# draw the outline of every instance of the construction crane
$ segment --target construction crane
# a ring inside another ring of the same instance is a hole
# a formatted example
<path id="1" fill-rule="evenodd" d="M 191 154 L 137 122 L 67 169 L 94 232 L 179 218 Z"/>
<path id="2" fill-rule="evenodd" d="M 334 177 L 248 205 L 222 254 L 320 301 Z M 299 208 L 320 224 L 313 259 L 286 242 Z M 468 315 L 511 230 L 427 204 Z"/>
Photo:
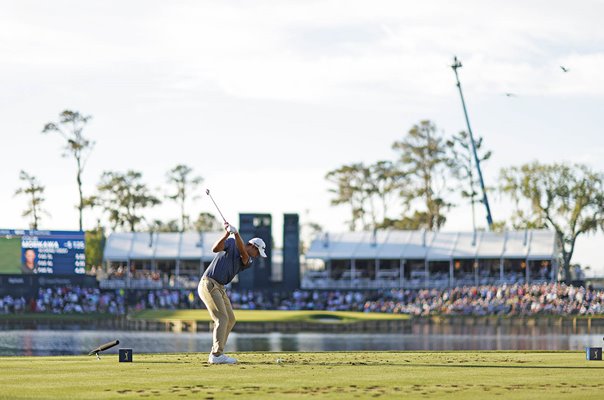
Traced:
<path id="1" fill-rule="evenodd" d="M 469 135 L 471 142 L 476 165 L 483 197 L 482 202 L 486 209 L 486 217 L 489 230 L 492 230 L 493 221 L 488 199 L 484 184 L 483 176 L 480 165 L 480 160 L 478 156 L 476 146 L 467 111 L 463 95 L 460 81 L 458 76 L 457 69 L 462 67 L 461 63 L 455 55 L 453 65 L 450 66 L 454 71 L 464 113 Z"/>

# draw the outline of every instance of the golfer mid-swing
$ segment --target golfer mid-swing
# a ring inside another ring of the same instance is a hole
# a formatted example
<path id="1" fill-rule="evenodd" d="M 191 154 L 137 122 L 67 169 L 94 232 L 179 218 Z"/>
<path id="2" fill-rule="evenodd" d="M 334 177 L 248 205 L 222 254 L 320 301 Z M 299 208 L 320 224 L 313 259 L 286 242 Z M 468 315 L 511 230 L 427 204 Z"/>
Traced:
<path id="1" fill-rule="evenodd" d="M 235 227 L 225 222 L 225 233 L 213 246 L 212 251 L 217 253 L 201 278 L 198 288 L 198 294 L 206 306 L 214 323 L 213 338 L 213 346 L 208 360 L 209 364 L 235 364 L 237 360 L 223 353 L 229 334 L 235 324 L 235 318 L 232 307 L 224 286 L 232 281 L 238 273 L 252 266 L 255 258 L 259 256 L 266 257 L 265 242 L 259 238 L 253 238 L 245 245 Z M 228 238 L 232 233 L 235 238 Z"/>

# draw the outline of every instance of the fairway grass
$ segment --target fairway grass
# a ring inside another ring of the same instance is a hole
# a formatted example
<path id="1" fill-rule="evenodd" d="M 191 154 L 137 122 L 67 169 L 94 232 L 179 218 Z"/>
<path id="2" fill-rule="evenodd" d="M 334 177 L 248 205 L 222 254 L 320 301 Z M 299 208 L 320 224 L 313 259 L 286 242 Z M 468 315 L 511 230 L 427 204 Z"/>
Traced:
<path id="1" fill-rule="evenodd" d="M 377 320 L 385 321 L 388 320 L 401 320 L 410 319 L 409 315 L 403 314 L 377 313 L 372 313 L 345 311 L 324 311 L 302 310 L 234 310 L 237 322 L 314 322 L 343 323 L 352 323 L 360 321 Z M 136 319 L 168 321 L 172 320 L 195 321 L 201 321 L 205 322 L 211 320 L 208 311 L 204 309 L 202 310 L 147 310 L 134 313 L 129 318 Z"/>
<path id="2" fill-rule="evenodd" d="M 127 398 L 208 399 L 288 399 L 311 398 L 344 399 L 364 398 L 381 399 L 432 399 L 441 398 L 454 399 L 485 398 L 506 399 L 600 399 L 604 397 L 604 364 L 600 361 L 586 361 L 584 352 L 373 352 L 276 353 L 244 352 L 230 354 L 240 359 L 237 365 L 207 365 L 207 354 L 193 353 L 171 354 L 137 354 L 135 349 L 133 363 L 119 363 L 116 354 L 105 354 L 99 362 L 95 357 L 79 356 L 44 357 L 0 357 L 0 399 L 123 399 Z"/>

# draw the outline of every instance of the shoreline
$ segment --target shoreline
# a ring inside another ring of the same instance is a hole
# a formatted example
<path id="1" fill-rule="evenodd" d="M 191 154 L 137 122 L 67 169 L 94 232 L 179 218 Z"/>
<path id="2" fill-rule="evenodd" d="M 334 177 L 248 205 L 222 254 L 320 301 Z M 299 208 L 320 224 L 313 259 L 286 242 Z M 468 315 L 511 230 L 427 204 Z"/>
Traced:
<path id="1" fill-rule="evenodd" d="M 244 333 L 266 333 L 277 332 L 286 333 L 309 332 L 340 333 L 399 333 L 409 332 L 415 326 L 427 326 L 512 327 L 564 328 L 576 333 L 580 331 L 589 334 L 593 331 L 604 331 L 604 320 L 601 316 L 591 317 L 563 316 L 518 316 L 508 317 L 486 316 L 430 316 L 426 317 L 412 317 L 404 319 L 376 319 L 360 320 L 349 322 L 320 320 L 316 322 L 283 320 L 279 321 L 238 321 L 233 331 Z M 70 316 L 36 314 L 20 317 L 12 314 L 9 319 L 0 317 L 0 331 L 17 330 L 55 330 L 104 329 L 128 331 L 180 332 L 212 332 L 213 322 L 206 320 L 198 320 L 173 318 L 149 319 L 126 316 L 101 317 L 97 316 L 89 318 L 82 315 Z"/>

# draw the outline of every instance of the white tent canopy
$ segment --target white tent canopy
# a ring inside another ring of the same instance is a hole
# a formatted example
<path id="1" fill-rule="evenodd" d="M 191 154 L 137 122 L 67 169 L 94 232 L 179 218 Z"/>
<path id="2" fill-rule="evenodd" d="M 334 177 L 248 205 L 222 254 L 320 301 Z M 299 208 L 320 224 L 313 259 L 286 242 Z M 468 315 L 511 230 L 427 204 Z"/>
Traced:
<path id="1" fill-rule="evenodd" d="M 130 260 L 192 260 L 211 261 L 215 255 L 212 251 L 212 246 L 222 234 L 221 232 L 185 232 L 181 233 L 173 232 L 134 232 L 117 232 L 109 235 L 105 244 L 104 255 L 104 262 L 126 262 Z"/>
<path id="2" fill-rule="evenodd" d="M 444 261 L 452 259 L 514 258 L 519 259 L 554 259 L 557 254 L 555 239 L 555 232 L 547 230 L 535 230 L 504 232 L 447 232 L 401 231 L 387 231 L 340 233 L 322 233 L 313 241 L 306 255 L 307 259 L 422 259 L 429 261 Z"/>

